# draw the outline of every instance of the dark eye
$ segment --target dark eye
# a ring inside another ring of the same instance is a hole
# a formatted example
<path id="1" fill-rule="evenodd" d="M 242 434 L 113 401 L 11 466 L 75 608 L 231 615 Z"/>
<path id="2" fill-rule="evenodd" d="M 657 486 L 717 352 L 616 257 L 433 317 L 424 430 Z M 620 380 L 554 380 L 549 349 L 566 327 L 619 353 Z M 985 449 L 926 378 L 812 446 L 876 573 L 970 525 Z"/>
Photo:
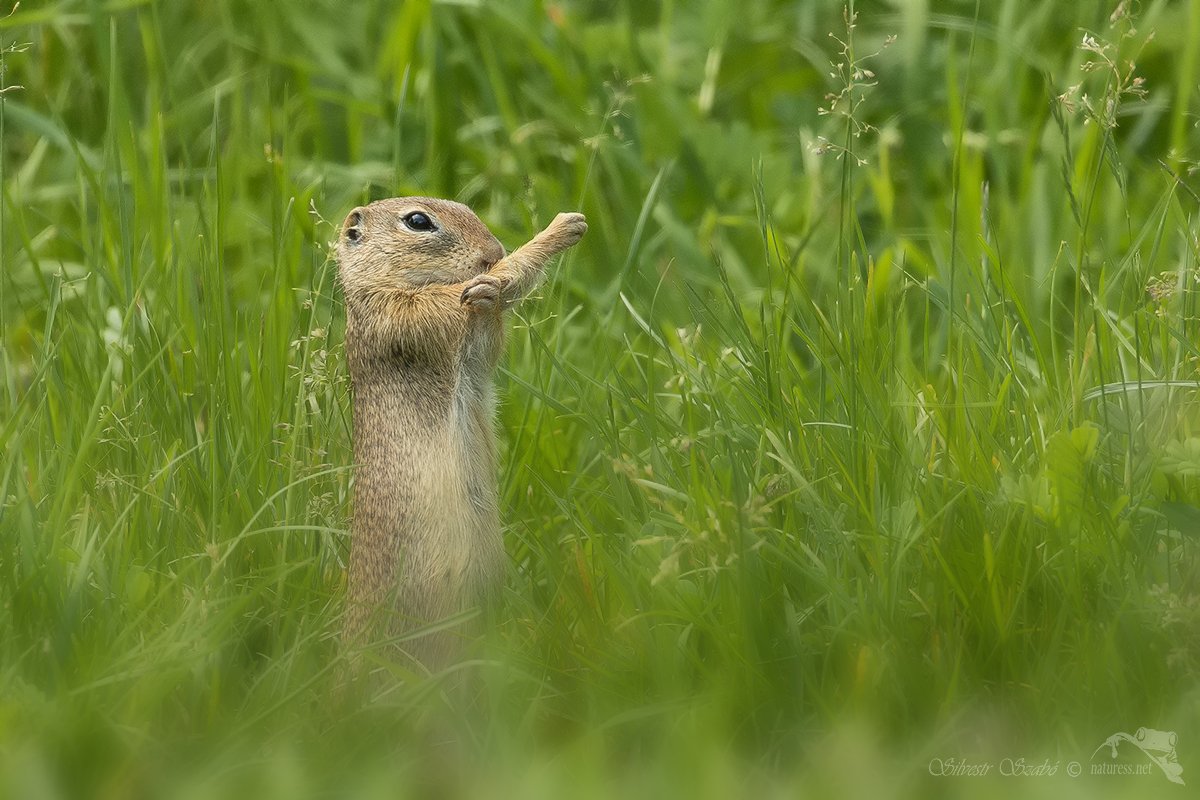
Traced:
<path id="1" fill-rule="evenodd" d="M 404 216 L 403 220 L 406 226 L 411 230 L 420 232 L 424 232 L 436 230 L 435 225 L 428 215 L 419 211 L 415 211 Z"/>

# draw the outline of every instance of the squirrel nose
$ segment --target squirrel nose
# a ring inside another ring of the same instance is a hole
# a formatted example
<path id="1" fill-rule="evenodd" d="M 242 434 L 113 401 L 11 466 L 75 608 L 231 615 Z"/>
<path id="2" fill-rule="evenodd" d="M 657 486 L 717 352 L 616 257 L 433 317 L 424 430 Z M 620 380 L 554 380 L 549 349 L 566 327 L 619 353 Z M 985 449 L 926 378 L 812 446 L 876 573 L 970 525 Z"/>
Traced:
<path id="1" fill-rule="evenodd" d="M 478 271 L 482 273 L 490 271 L 498 262 L 504 258 L 506 254 L 502 245 L 497 241 L 494 248 L 491 248 L 489 252 L 481 253 L 478 266 Z"/>

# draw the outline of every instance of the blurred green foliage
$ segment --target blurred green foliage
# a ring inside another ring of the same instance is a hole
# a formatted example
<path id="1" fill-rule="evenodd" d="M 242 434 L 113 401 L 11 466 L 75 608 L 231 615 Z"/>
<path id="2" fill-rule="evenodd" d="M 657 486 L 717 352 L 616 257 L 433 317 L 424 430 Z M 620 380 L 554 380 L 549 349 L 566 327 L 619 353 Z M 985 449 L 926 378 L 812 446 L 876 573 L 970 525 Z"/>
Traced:
<path id="1" fill-rule="evenodd" d="M 12 796 L 494 796 L 979 795 L 1008 793 L 1015 784 L 932 777 L 933 758 L 1082 760 L 1113 731 L 1176 730 L 1185 780 L 1199 763 L 1197 538 L 1200 528 L 1197 312 L 1200 2 L 873 2 L 778 2 L 184 2 L 49 0 L 1 19 L 0 191 L 0 793 Z M 343 214 L 363 200 L 420 192 L 469 202 L 511 249 L 562 209 L 585 211 L 590 234 L 516 318 L 502 385 L 502 488 L 512 573 L 472 667 L 468 701 L 446 695 L 454 677 L 397 675 L 361 694 L 339 689 L 336 636 L 348 542 L 349 387 L 341 352 L 342 316 L 327 247 Z M 1162 775 L 1068 780 L 1063 771 L 1019 786 L 1021 792 L 1140 795 L 1166 786 Z"/>

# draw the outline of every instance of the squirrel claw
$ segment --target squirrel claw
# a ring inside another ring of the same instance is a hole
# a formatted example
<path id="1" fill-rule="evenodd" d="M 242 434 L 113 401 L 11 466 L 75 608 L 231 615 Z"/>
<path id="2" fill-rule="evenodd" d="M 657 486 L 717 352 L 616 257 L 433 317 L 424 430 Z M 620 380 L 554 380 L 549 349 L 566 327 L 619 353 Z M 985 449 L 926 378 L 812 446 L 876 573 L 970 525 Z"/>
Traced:
<path id="1" fill-rule="evenodd" d="M 580 241 L 588 229 L 585 216 L 576 212 L 566 212 L 558 214 L 547 228 L 547 232 L 553 235 L 558 241 L 559 246 L 563 249 L 570 247 Z"/>
<path id="2" fill-rule="evenodd" d="M 499 306 L 501 298 L 501 281 L 492 275 L 480 274 L 471 279 L 464 288 L 459 301 L 470 309 L 481 310 L 490 310 Z"/>

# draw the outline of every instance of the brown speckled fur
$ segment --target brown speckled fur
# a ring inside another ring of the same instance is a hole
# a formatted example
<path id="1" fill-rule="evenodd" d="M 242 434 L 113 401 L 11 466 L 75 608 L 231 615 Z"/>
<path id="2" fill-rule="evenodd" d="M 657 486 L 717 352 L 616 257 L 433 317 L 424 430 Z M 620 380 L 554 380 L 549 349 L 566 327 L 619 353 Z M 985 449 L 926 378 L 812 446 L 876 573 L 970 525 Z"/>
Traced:
<path id="1" fill-rule="evenodd" d="M 347 315 L 346 347 L 353 391 L 355 481 L 345 638 L 348 644 L 366 644 L 379 635 L 395 635 L 468 609 L 496 586 L 504 568 L 496 483 L 493 374 L 504 345 L 503 310 L 527 295 L 541 278 L 548 259 L 578 242 L 588 228 L 581 213 L 560 214 L 546 229 L 510 256 L 469 207 L 446 200 L 412 197 L 383 200 L 351 211 L 343 225 L 336 250 Z M 432 669 L 451 653 L 453 634 L 441 632 L 404 643 L 403 648 L 420 663 Z M 412 231 L 404 219 L 413 212 L 424 213 L 437 228 L 433 231 Z"/>

